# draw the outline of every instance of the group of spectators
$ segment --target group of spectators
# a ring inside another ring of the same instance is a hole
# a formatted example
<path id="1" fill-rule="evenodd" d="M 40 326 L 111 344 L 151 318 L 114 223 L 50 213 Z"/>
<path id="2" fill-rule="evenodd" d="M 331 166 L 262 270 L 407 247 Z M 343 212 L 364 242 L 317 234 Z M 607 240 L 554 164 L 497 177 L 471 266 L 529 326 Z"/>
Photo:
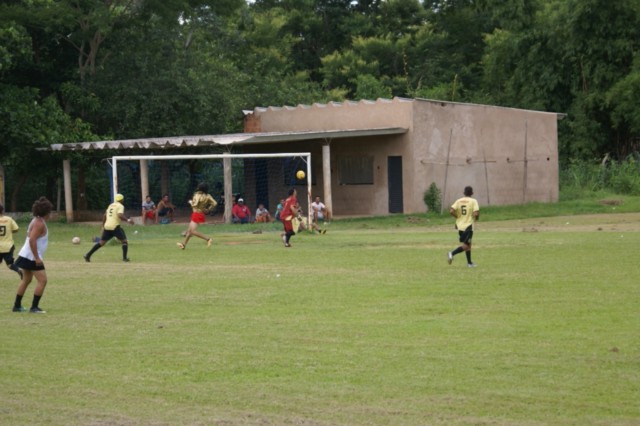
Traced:
<path id="1" fill-rule="evenodd" d="M 262 202 L 259 204 L 253 216 L 250 209 L 246 204 L 243 198 L 239 198 L 233 203 L 232 212 L 232 222 L 235 224 L 260 223 L 268 223 L 282 220 L 280 216 L 284 206 L 285 200 L 281 199 L 277 206 L 273 216 Z M 142 203 L 142 214 L 143 224 L 147 224 L 149 220 L 153 223 L 168 223 L 175 222 L 174 215 L 176 207 L 170 200 L 168 194 L 164 194 L 160 202 L 156 205 L 151 196 L 147 196 Z M 321 201 L 320 197 L 315 197 L 314 201 L 311 205 L 313 216 L 313 222 L 329 220 L 329 213 L 325 204 Z"/>

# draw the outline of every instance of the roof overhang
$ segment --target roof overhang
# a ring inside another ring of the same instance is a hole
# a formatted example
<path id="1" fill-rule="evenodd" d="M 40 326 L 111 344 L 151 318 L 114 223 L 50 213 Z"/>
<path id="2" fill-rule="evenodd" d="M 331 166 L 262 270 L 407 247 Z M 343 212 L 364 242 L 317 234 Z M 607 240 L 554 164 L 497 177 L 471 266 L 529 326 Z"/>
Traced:
<path id="1" fill-rule="evenodd" d="M 239 146 L 317 140 L 321 141 L 348 138 L 354 138 L 403 134 L 407 132 L 407 128 L 392 127 L 388 128 L 356 129 L 339 130 L 317 131 L 291 132 L 245 133 L 218 135 L 186 136 L 121 140 L 74 143 L 53 144 L 47 149 L 54 151 L 112 150 L 141 149 L 170 149 L 188 147 L 229 146 Z"/>

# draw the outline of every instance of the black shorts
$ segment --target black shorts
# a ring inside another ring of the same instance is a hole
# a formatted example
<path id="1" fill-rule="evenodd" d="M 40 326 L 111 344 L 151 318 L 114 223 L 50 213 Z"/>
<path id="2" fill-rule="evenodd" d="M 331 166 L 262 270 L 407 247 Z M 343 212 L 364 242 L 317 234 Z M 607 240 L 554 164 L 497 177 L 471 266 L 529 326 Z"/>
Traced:
<path id="1" fill-rule="evenodd" d="M 3 260 L 7 265 L 10 265 L 14 263 L 14 254 L 15 246 L 12 246 L 9 252 L 4 253 L 0 253 L 0 264 L 1 264 Z"/>
<path id="2" fill-rule="evenodd" d="M 124 230 L 121 226 L 117 226 L 114 230 L 103 230 L 102 237 L 101 235 L 101 240 L 106 242 L 110 240 L 115 237 L 116 238 L 121 241 L 125 241 L 126 239 L 126 235 Z"/>
<path id="3" fill-rule="evenodd" d="M 459 231 L 459 242 L 465 244 L 471 244 L 473 235 L 473 228 L 474 227 L 470 226 L 463 231 Z"/>
<path id="4" fill-rule="evenodd" d="M 44 263 L 39 265 L 36 264 L 35 261 L 24 258 L 25 257 L 18 256 L 17 260 L 15 261 L 15 265 L 24 270 L 35 271 L 45 270 L 45 268 Z"/>

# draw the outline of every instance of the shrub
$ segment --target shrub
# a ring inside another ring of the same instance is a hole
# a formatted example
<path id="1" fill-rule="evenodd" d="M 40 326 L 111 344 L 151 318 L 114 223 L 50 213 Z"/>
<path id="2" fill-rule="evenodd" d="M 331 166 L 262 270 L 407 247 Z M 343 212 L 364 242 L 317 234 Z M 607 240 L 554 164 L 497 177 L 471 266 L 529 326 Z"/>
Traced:
<path id="1" fill-rule="evenodd" d="M 441 192 L 435 183 L 431 183 L 427 191 L 425 191 L 423 199 L 427 207 L 427 211 L 432 212 L 440 213 L 442 205 L 442 201 Z"/>

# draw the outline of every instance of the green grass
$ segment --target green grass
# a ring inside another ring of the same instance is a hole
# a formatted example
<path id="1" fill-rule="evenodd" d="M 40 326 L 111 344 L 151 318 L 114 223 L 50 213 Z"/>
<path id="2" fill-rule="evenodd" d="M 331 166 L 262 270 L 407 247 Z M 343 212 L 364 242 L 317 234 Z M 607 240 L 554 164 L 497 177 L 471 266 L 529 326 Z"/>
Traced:
<path id="1" fill-rule="evenodd" d="M 86 425 L 426 425 L 496 424 L 501 425 L 630 425 L 640 423 L 640 316 L 640 273 L 635 256 L 640 244 L 640 215 L 540 217 L 563 207 L 530 205 L 522 207 L 484 208 L 472 255 L 479 268 L 465 268 L 463 255 L 447 266 L 445 253 L 456 246 L 456 236 L 449 218 L 418 215 L 334 221 L 325 236 L 305 234 L 293 237 L 293 249 L 282 248 L 278 229 L 267 225 L 260 234 L 251 233 L 257 226 L 203 226 L 216 240 L 211 250 L 194 238 L 185 252 L 174 247 L 183 228 L 177 225 L 127 227 L 132 263 L 123 264 L 119 245 L 111 243 L 95 254 L 90 265 L 81 259 L 98 227 L 79 224 L 50 224 L 51 242 L 45 259 L 50 282 L 41 304 L 47 315 L 15 314 L 9 311 L 18 284 L 15 273 L 0 268 L 0 296 L 7 308 L 0 315 L 0 424 Z M 596 199 L 583 213 L 599 213 Z M 638 202 L 632 199 L 617 207 L 619 212 Z M 73 235 L 83 238 L 80 246 L 69 244 Z M 25 298 L 27 307 L 31 300 L 32 287 Z"/>

